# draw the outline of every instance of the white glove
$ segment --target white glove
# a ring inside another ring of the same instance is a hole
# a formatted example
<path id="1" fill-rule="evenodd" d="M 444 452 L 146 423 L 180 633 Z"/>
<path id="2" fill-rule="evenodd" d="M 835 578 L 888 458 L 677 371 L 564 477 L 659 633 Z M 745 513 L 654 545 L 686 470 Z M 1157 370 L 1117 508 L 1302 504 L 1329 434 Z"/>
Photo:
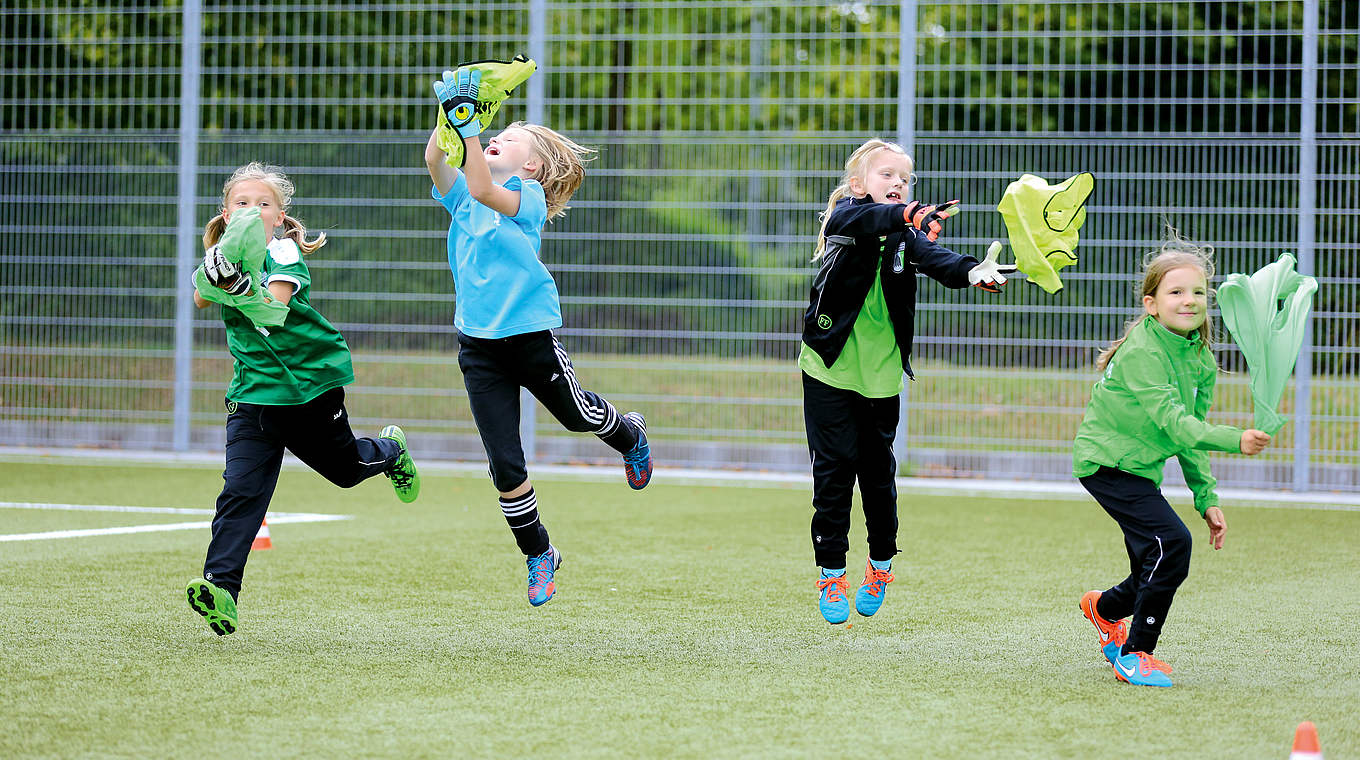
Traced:
<path id="1" fill-rule="evenodd" d="M 228 261 L 223 257 L 219 245 L 214 245 L 205 252 L 203 267 L 208 282 L 230 294 L 237 296 L 244 295 L 250 292 L 252 288 L 252 280 L 249 274 L 242 272 L 238 265 Z"/>
<path id="2" fill-rule="evenodd" d="M 1019 270 L 1015 265 L 997 265 L 997 258 L 1003 247 L 1001 241 L 993 241 L 990 245 L 984 260 L 968 272 L 969 284 L 991 293 L 999 293 L 1007 280 L 1004 274 L 1012 274 Z"/>

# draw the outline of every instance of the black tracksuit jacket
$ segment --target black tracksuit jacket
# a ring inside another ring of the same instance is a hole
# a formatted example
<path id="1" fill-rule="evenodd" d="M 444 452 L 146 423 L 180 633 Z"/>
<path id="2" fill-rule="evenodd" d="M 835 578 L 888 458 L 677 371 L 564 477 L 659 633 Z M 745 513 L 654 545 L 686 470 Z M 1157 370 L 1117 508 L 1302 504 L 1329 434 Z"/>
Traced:
<path id="1" fill-rule="evenodd" d="M 918 271 L 955 290 L 970 286 L 966 273 L 980 262 L 975 257 L 959 254 L 933 242 L 904 220 L 902 204 L 877 204 L 868 197 L 843 199 L 834 206 L 826 226 L 827 244 L 820 269 L 812 285 L 809 306 L 805 313 L 802 339 L 830 368 L 842 352 L 874 279 L 876 267 L 881 271 L 883 292 L 906 374 L 913 377 L 909 362 L 914 333 L 916 275 Z"/>

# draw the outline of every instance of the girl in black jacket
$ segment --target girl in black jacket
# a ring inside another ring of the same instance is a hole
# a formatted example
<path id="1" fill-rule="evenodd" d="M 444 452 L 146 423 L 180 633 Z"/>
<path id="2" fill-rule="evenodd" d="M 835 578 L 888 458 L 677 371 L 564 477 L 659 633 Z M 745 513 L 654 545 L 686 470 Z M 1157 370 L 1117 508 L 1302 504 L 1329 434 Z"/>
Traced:
<path id="1" fill-rule="evenodd" d="M 909 360 L 912 341 L 917 271 L 953 289 L 974 285 L 995 293 L 1005 283 L 1004 269 L 994 263 L 1001 244 L 994 242 L 984 263 L 936 244 L 944 221 L 959 210 L 958 200 L 932 207 L 907 200 L 914 177 L 912 160 L 900 146 L 873 138 L 861 146 L 848 159 L 841 182 L 829 198 L 814 260 L 822 260 L 804 317 L 803 344 L 799 360 L 805 395 L 804 413 L 814 480 L 812 535 L 815 557 L 821 571 L 818 582 L 820 611 L 830 624 L 845 623 L 850 615 L 845 572 L 853 486 L 859 480 L 870 550 L 864 579 L 855 596 L 856 611 L 867 617 L 878 611 L 891 580 L 891 558 L 897 553 L 896 466 L 892 448 L 899 416 L 903 371 L 911 375 Z"/>

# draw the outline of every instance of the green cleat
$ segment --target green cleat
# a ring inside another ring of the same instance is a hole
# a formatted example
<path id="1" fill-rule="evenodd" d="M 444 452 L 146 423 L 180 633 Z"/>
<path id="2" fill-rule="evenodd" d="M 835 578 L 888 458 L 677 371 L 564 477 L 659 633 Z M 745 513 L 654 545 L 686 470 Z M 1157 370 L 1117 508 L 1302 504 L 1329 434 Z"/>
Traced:
<path id="1" fill-rule="evenodd" d="M 224 636 L 235 632 L 238 627 L 238 615 L 235 601 L 228 592 L 204 579 L 197 579 L 189 583 L 186 590 L 189 604 L 195 611 L 206 619 L 210 628 L 219 636 Z"/>
<path id="2" fill-rule="evenodd" d="M 385 473 L 390 479 L 398 497 L 403 503 L 411 503 L 417 499 L 420 489 L 420 480 L 416 466 L 408 451 L 405 434 L 398 425 L 388 425 L 380 432 L 380 437 L 386 438 L 396 441 L 401 447 L 401 453 L 389 470 Z"/>

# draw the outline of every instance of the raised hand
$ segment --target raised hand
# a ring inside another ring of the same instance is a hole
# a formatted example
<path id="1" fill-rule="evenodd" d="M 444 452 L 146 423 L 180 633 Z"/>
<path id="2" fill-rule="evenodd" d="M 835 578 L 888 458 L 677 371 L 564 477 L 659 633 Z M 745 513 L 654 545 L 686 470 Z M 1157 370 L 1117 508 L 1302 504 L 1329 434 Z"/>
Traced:
<path id="1" fill-rule="evenodd" d="M 960 200 L 955 199 L 939 205 L 925 205 L 918 201 L 913 201 L 904 207 L 904 217 L 906 221 L 918 230 L 926 234 L 928 240 L 935 242 L 943 231 L 943 221 L 961 212 Z"/>
<path id="2" fill-rule="evenodd" d="M 477 117 L 477 107 L 482 71 L 464 68 L 456 72 L 444 71 L 441 80 L 436 80 L 433 84 L 434 91 L 450 124 L 462 139 L 476 136 L 481 133 L 483 126 Z"/>
<path id="3" fill-rule="evenodd" d="M 209 283 L 231 295 L 238 296 L 248 294 L 252 288 L 252 280 L 249 274 L 242 271 L 238 264 L 233 263 L 225 259 L 222 254 L 220 245 L 214 245 L 205 252 L 203 266 L 205 275 Z"/>
<path id="4" fill-rule="evenodd" d="M 1001 241 L 993 241 L 989 246 L 985 259 L 969 271 L 968 276 L 970 284 L 990 293 L 998 293 L 1007 280 L 1004 274 L 1012 274 L 1018 270 L 1014 265 L 997 265 L 997 258 L 1003 247 Z"/>

